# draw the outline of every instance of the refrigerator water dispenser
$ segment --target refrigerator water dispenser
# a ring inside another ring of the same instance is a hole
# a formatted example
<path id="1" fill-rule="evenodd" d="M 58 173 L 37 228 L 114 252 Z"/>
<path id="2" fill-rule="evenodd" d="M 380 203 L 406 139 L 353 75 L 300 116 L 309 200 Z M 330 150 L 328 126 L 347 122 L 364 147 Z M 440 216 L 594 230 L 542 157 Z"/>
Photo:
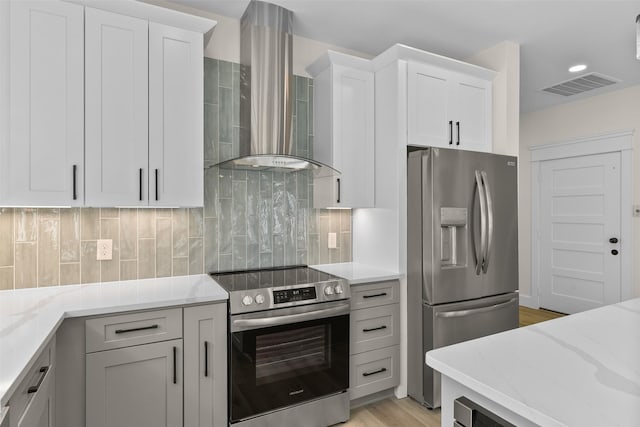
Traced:
<path id="1" fill-rule="evenodd" d="M 458 208 L 442 207 L 440 216 L 441 244 L 441 265 L 443 268 L 448 267 L 466 267 L 467 263 L 467 233 L 464 231 L 467 226 L 467 208 Z"/>

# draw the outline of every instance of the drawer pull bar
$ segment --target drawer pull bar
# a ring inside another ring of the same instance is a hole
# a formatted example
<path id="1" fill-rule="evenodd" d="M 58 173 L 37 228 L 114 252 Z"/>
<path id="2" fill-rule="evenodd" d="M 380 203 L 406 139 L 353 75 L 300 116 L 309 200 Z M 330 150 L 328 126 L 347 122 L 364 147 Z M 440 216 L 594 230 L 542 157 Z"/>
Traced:
<path id="1" fill-rule="evenodd" d="M 125 329 L 119 329 L 115 330 L 115 333 L 118 334 L 127 333 L 132 332 L 145 330 L 158 329 L 159 325 L 158 324 L 154 324 L 154 325 L 147 326 L 135 328 Z"/>
<path id="2" fill-rule="evenodd" d="M 381 293 L 368 295 L 363 295 L 363 299 L 364 297 L 365 299 L 378 297 L 387 296 L 387 293 L 385 292 Z"/>
<path id="3" fill-rule="evenodd" d="M 49 369 L 49 366 L 44 366 L 39 369 L 39 372 L 42 374 L 39 379 L 36 385 L 34 386 L 30 386 L 27 391 L 28 394 L 35 393 L 37 392 L 43 381 Z"/>
<path id="4" fill-rule="evenodd" d="M 368 376 L 380 373 L 386 372 L 388 370 L 385 368 L 381 368 L 375 371 L 369 372 L 365 372 L 362 374 L 364 377 L 368 377 Z"/>
<path id="5" fill-rule="evenodd" d="M 209 344 L 208 341 L 204 341 L 204 376 L 207 377 L 209 376 L 209 368 L 208 370 L 209 365 L 208 358 L 209 360 L 208 353 L 208 348 Z"/>
<path id="6" fill-rule="evenodd" d="M 387 328 L 386 324 L 381 326 L 372 328 L 366 328 L 362 329 L 362 332 L 370 332 L 379 330 L 383 330 Z"/>

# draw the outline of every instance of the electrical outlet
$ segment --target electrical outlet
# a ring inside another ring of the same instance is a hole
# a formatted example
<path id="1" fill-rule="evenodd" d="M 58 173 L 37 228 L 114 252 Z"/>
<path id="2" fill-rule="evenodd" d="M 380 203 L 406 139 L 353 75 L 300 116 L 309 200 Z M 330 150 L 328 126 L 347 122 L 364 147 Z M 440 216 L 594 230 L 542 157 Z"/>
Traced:
<path id="1" fill-rule="evenodd" d="M 336 233 L 328 233 L 328 248 L 331 249 L 335 249 L 337 246 L 337 238 Z"/>
<path id="2" fill-rule="evenodd" d="M 112 260 L 112 239 L 103 239 L 97 241 L 97 260 Z"/>

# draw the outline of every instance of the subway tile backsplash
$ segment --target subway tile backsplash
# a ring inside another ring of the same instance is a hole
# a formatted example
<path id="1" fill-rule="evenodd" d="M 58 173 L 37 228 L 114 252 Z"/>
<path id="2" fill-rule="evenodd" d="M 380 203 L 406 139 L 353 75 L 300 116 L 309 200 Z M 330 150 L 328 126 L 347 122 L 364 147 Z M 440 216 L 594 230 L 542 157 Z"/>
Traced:
<path id="1" fill-rule="evenodd" d="M 351 261 L 351 211 L 313 209 L 313 179 L 308 172 L 285 173 L 225 170 L 213 167 L 205 171 L 205 204 L 203 208 L 182 209 L 66 208 L 0 208 L 0 290 L 196 274 L 206 272 L 300 264 L 315 264 Z M 204 106 L 205 128 L 204 154 L 207 161 L 221 161 L 239 155 L 239 65 L 234 63 L 205 58 Z M 313 80 L 296 76 L 294 84 L 293 154 L 306 157 L 312 156 L 313 142 Z M 113 259 L 109 261 L 96 261 L 97 239 L 113 239 Z M 328 232 L 337 233 L 337 249 L 327 249 Z"/>

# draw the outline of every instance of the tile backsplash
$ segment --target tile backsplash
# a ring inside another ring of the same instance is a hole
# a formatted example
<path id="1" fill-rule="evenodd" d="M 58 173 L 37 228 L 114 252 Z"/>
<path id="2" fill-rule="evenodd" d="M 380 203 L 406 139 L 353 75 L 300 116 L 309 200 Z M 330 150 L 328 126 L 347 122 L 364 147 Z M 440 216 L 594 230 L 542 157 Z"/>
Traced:
<path id="1" fill-rule="evenodd" d="M 0 290 L 194 274 L 206 272 L 300 264 L 318 264 L 351 261 L 351 211 L 313 209 L 313 180 L 308 172 L 283 173 L 279 172 L 232 171 L 213 167 L 205 171 L 205 208 L 179 209 L 69 208 L 0 208 Z M 239 154 L 239 65 L 228 62 L 205 58 L 204 104 L 205 128 L 204 154 L 207 161 L 221 161 Z M 313 155 L 313 80 L 295 76 L 293 99 L 293 154 L 306 157 Z M 113 259 L 109 261 L 96 261 L 97 239 L 113 239 Z M 337 248 L 328 250 L 328 232 L 337 234 Z"/>

